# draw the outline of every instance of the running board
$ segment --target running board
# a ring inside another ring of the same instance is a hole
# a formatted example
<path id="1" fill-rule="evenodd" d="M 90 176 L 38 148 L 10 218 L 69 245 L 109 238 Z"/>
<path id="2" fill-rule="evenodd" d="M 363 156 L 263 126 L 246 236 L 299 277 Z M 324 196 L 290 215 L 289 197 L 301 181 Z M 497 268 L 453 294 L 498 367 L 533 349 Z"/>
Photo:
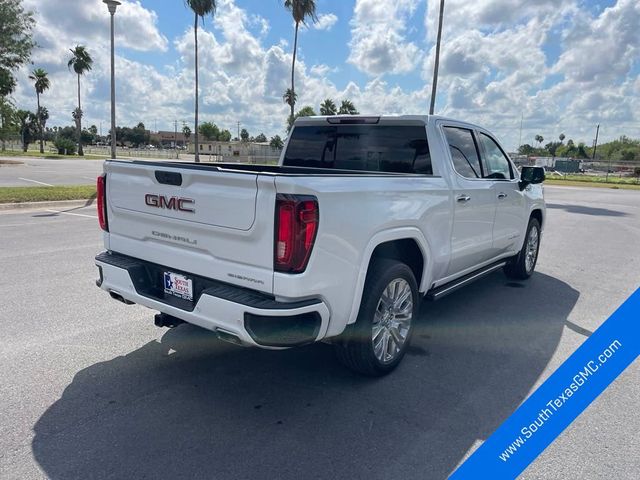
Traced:
<path id="1" fill-rule="evenodd" d="M 500 261 L 470 273 L 460 278 L 436 288 L 430 290 L 426 293 L 425 298 L 435 301 L 457 290 L 462 287 L 479 279 L 503 267 L 507 264 L 507 261 Z"/>

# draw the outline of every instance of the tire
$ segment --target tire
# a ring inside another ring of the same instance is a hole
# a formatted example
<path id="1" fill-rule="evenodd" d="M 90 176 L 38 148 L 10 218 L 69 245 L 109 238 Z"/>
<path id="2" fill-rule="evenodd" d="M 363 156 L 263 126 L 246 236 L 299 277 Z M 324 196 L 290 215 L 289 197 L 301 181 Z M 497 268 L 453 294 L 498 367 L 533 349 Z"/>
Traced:
<path id="1" fill-rule="evenodd" d="M 528 225 L 524 242 L 521 250 L 518 255 L 512 258 L 504 268 L 505 275 L 510 279 L 523 280 L 527 279 L 533 274 L 537 262 L 541 235 L 540 222 L 535 218 L 531 218 Z"/>
<path id="2" fill-rule="evenodd" d="M 379 259 L 372 264 L 367 275 L 360 308 L 356 322 L 348 326 L 341 338 L 335 345 L 336 354 L 341 363 L 354 371 L 367 376 L 383 376 L 394 370 L 401 361 L 410 343 L 414 324 L 418 314 L 419 298 L 417 283 L 411 269 L 405 264 L 395 260 Z M 383 299 L 383 292 L 386 299 L 396 299 L 396 303 L 390 304 Z"/>

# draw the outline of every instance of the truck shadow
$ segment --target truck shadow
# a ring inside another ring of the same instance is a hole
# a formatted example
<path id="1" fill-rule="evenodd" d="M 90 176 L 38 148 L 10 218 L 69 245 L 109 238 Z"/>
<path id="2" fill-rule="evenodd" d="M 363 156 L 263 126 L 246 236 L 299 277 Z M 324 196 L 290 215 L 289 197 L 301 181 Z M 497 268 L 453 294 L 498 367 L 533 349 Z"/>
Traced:
<path id="1" fill-rule="evenodd" d="M 241 348 L 219 342 L 209 332 L 185 325 L 165 333 L 160 342 L 153 341 L 127 355 L 91 366 L 77 373 L 61 398 L 43 414 L 34 427 L 33 454 L 47 477 L 54 479 L 81 478 L 356 478 L 446 478 L 474 444 L 490 435 L 531 391 L 555 351 L 568 316 L 580 294 L 564 282 L 539 273 L 516 289 L 498 272 L 435 303 L 424 303 L 409 355 L 392 375 L 379 379 L 362 378 L 339 366 L 329 345 L 319 344 L 293 350 L 274 352 Z"/>

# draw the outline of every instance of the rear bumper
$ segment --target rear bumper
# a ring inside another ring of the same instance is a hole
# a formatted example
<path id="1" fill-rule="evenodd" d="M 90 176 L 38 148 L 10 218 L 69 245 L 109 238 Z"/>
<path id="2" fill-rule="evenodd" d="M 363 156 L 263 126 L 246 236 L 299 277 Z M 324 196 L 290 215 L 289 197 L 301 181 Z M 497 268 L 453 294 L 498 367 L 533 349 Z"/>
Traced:
<path id="1" fill-rule="evenodd" d="M 162 312 L 187 322 L 215 332 L 222 338 L 228 340 L 232 334 L 243 345 L 267 348 L 277 348 L 297 346 L 321 340 L 327 331 L 329 320 L 329 309 L 321 299 L 314 299 L 291 302 L 279 302 L 265 294 L 216 281 L 112 252 L 103 252 L 94 258 L 100 274 L 97 285 L 117 298 Z M 194 302 L 189 302 L 164 294 L 161 284 L 161 271 L 181 272 L 194 280 Z"/>

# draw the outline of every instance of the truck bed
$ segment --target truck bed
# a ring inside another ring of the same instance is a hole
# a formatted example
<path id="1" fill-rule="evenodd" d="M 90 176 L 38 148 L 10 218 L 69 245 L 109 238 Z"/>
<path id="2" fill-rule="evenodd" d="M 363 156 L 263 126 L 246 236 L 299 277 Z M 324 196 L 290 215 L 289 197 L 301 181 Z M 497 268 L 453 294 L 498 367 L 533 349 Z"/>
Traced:
<path id="1" fill-rule="evenodd" d="M 330 168 L 300 167 L 256 164 L 224 163 L 211 163 L 179 162 L 154 161 L 136 160 L 129 161 L 123 160 L 110 160 L 107 162 L 118 163 L 125 163 L 147 165 L 163 168 L 185 168 L 205 170 L 224 171 L 228 171 L 238 173 L 246 173 L 270 175 L 303 176 L 350 176 L 373 177 L 424 176 L 416 174 L 408 173 L 384 172 L 374 172 L 355 170 L 349 170 Z"/>

